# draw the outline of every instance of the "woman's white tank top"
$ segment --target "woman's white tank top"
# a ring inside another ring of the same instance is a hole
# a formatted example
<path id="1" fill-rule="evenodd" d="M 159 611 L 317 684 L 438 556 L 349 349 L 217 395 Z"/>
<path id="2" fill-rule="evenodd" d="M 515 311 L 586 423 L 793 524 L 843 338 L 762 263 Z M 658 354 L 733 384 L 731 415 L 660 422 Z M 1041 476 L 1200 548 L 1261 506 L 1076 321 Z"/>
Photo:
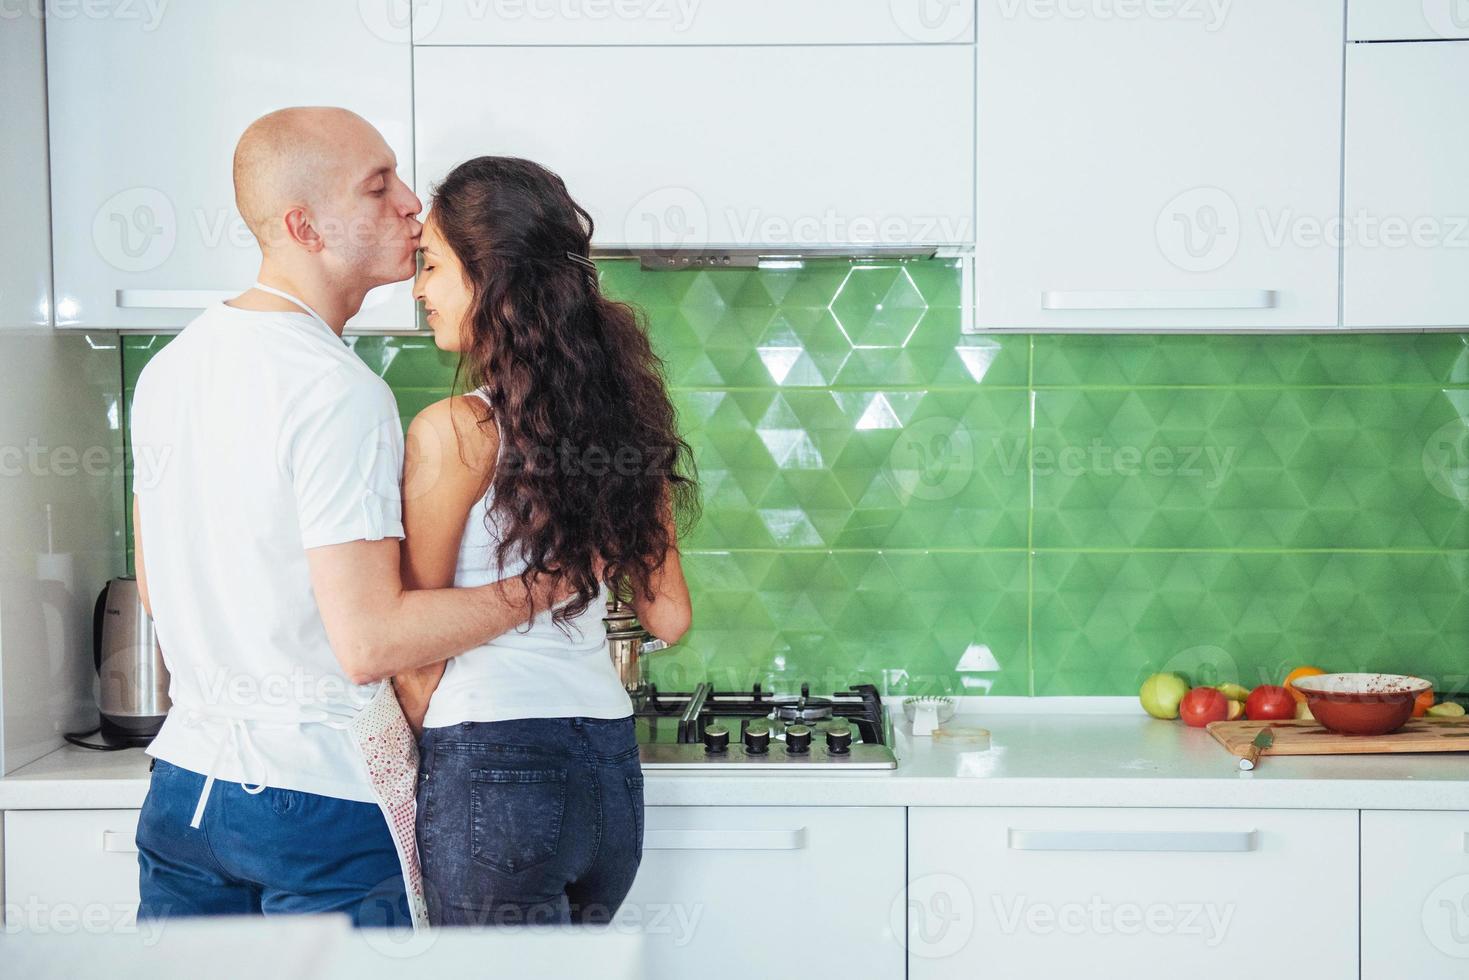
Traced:
<path id="1" fill-rule="evenodd" d="M 632 713 L 632 704 L 607 651 L 605 623 L 607 591 L 604 585 L 601 596 L 579 616 L 565 623 L 565 631 L 552 621 L 552 611 L 542 609 L 533 621 L 449 660 L 440 683 L 432 697 L 424 721 L 425 727 L 443 727 L 460 723 L 552 717 L 622 718 Z M 461 544 L 454 583 L 456 587 L 475 587 L 517 574 L 525 568 L 524 560 L 513 560 L 501 569 L 495 554 L 503 533 L 497 522 L 492 524 L 493 487 L 469 511 Z M 470 393 L 489 403 L 483 391 Z"/>

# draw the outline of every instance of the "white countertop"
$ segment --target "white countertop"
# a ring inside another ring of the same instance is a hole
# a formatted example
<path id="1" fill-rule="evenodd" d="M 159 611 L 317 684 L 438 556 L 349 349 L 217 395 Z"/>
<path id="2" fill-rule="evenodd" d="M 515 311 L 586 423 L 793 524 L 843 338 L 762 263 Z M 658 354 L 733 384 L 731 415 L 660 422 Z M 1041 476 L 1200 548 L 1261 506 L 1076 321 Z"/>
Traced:
<path id="1" fill-rule="evenodd" d="M 1240 772 L 1236 760 L 1205 731 L 1147 717 L 1131 698 L 962 698 L 955 722 L 990 729 L 993 743 L 984 751 L 907 735 L 896 698 L 891 702 L 898 768 L 893 771 L 746 773 L 725 769 L 710 771 L 647 770 L 644 795 L 648 805 L 969 806 L 1126 806 L 1469 810 L 1469 754 L 1445 753 L 1311 757 L 1266 756 L 1254 772 Z M 148 758 L 140 748 L 104 754 L 67 745 L 0 780 L 0 809 L 139 808 L 148 787 Z"/>

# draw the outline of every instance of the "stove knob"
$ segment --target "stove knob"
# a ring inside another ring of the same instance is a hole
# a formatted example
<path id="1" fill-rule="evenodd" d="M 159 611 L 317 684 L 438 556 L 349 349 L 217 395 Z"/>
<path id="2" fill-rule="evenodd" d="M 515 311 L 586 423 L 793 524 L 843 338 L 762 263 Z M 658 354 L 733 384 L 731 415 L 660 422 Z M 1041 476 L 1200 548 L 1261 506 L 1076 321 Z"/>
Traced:
<path id="1" fill-rule="evenodd" d="M 803 754 L 809 752 L 811 741 L 811 729 L 805 725 L 798 724 L 787 727 L 785 731 L 787 752 L 793 754 Z"/>
<path id="2" fill-rule="evenodd" d="M 826 744 L 829 754 L 849 754 L 852 741 L 852 733 L 850 728 L 844 727 L 837 727 L 826 730 Z"/>
<path id="3" fill-rule="evenodd" d="M 712 754 L 726 752 L 729 742 L 729 733 L 727 728 L 718 724 L 712 724 L 705 728 L 703 737 L 706 753 Z"/>
<path id="4" fill-rule="evenodd" d="M 770 732 L 767 726 L 749 726 L 745 732 L 744 743 L 748 754 L 764 754 L 768 752 L 770 741 Z"/>

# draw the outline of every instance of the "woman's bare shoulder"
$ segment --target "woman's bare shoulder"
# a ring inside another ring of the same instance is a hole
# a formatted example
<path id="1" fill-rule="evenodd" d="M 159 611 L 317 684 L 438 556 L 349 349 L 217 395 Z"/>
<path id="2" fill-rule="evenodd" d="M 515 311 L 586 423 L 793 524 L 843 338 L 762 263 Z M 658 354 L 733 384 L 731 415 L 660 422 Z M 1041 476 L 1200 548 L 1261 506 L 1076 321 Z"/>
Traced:
<path id="1" fill-rule="evenodd" d="M 485 477 L 492 474 L 499 447 L 499 434 L 488 405 L 479 397 L 472 395 L 455 395 L 434 402 L 419 412 L 409 427 L 409 440 L 421 455 L 436 457 L 444 467 L 461 466 Z"/>

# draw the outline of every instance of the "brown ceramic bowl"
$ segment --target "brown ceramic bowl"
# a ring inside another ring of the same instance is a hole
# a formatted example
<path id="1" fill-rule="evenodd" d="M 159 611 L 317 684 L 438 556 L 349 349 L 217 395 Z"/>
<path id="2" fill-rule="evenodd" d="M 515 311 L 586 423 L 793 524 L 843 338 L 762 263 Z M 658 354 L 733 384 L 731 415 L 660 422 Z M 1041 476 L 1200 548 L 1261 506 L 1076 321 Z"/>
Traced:
<path id="1" fill-rule="evenodd" d="M 1293 687 L 1304 695 L 1310 711 L 1322 726 L 1337 733 L 1353 735 L 1377 735 L 1390 733 L 1402 727 L 1411 717 L 1415 700 L 1422 692 L 1433 687 L 1429 681 L 1406 675 L 1370 673 L 1338 673 L 1305 677 L 1293 682 Z"/>

